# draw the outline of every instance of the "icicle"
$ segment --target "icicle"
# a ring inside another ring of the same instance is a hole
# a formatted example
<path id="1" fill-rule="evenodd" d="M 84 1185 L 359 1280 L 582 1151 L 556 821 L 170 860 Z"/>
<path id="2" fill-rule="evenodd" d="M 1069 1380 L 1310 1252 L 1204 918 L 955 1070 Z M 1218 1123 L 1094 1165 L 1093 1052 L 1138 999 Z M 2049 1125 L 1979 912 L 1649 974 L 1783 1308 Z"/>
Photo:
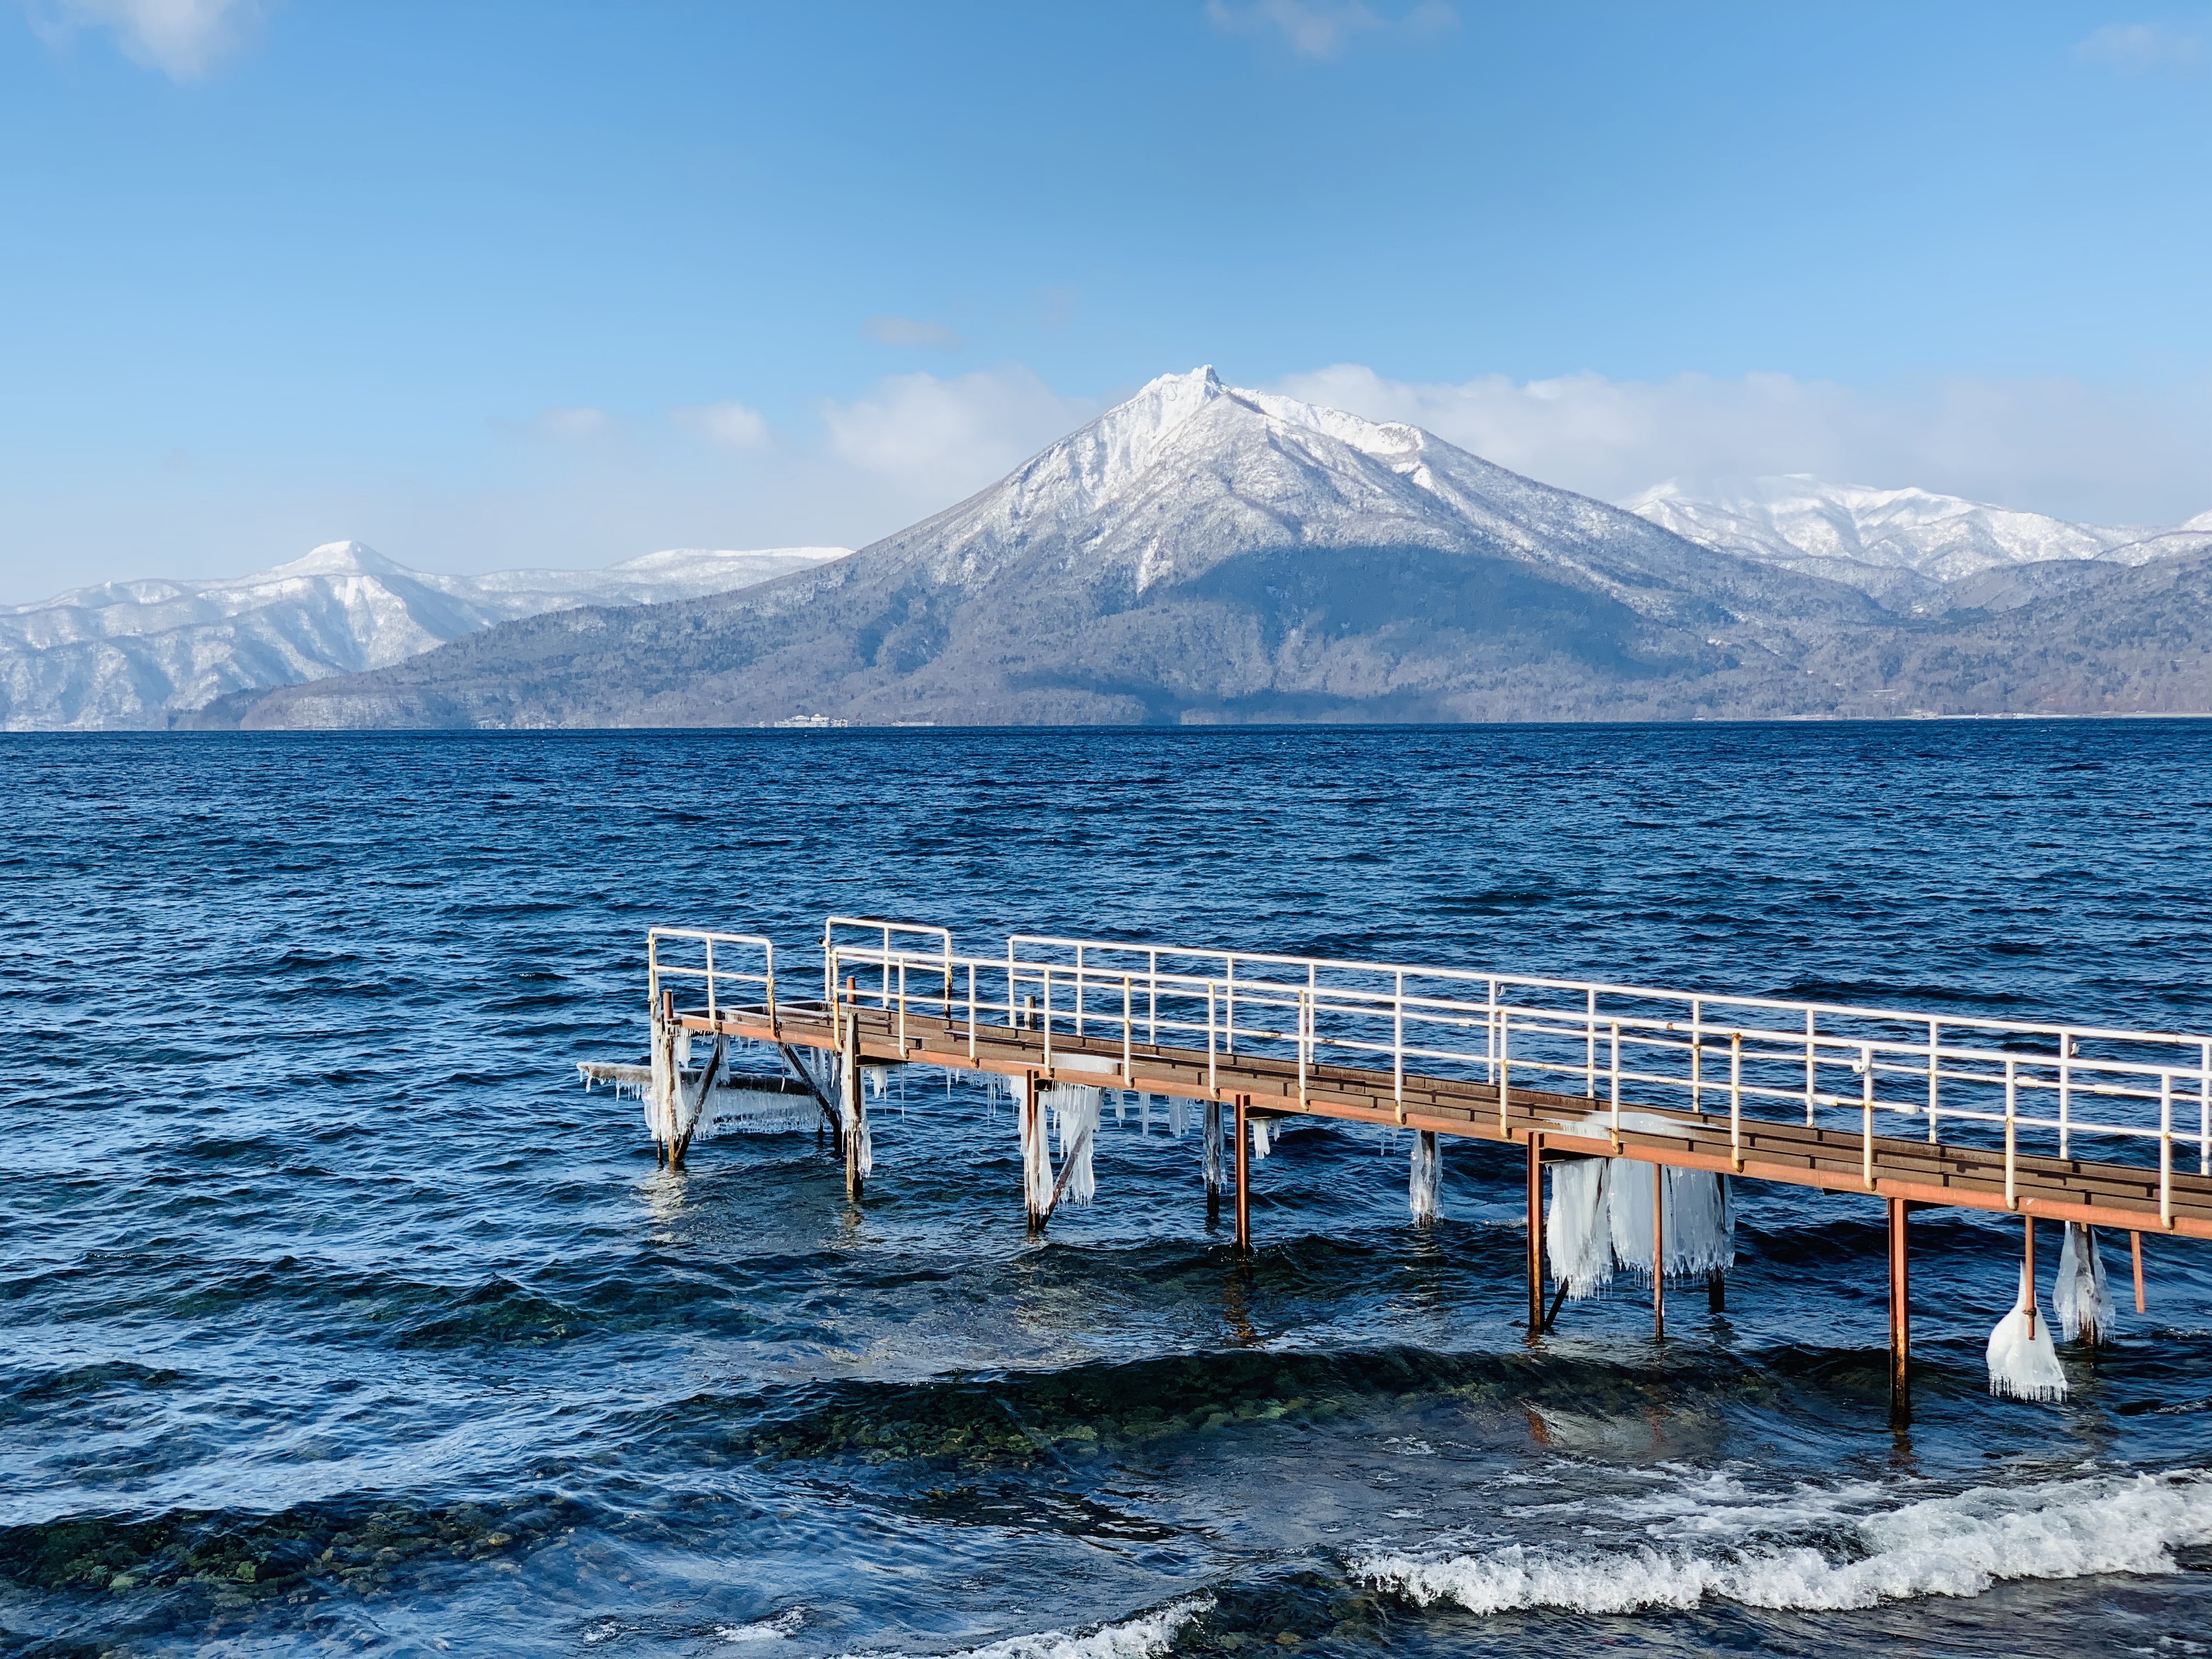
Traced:
<path id="1" fill-rule="evenodd" d="M 1152 1096 L 1148 1092 L 1140 1095 L 1140 1133 L 1149 1136 L 1152 1127 Z"/>
<path id="2" fill-rule="evenodd" d="M 1052 1166 L 1042 1111 L 1029 1111 L 1027 1079 L 1008 1079 L 1007 1086 L 1013 1105 L 1023 1156 L 1025 1203 L 1031 1214 L 1042 1214 L 1051 1203 L 1054 1182 Z"/>
<path id="3" fill-rule="evenodd" d="M 1116 1127 L 1126 1127 L 1129 1091 L 1113 1091 Z"/>
<path id="4" fill-rule="evenodd" d="M 1648 1274 L 1653 1271 L 1653 1166 L 1626 1159 L 1612 1159 L 1603 1189 L 1611 1253 L 1617 1264 L 1625 1270 Z"/>
<path id="5" fill-rule="evenodd" d="M 2053 1312 L 2065 1341 L 2085 1341 L 2094 1346 L 2109 1338 L 2116 1328 L 2118 1310 L 2107 1281 L 2094 1229 L 2080 1223 L 2067 1223 L 2052 1295 Z"/>
<path id="6" fill-rule="evenodd" d="M 1067 1173 L 1061 1201 L 1079 1206 L 1088 1206 L 1095 1196 L 1094 1157 L 1103 1094 L 1098 1088 L 1080 1085 L 1056 1085 L 1048 1097 L 1053 1112 L 1061 1166 Z"/>
<path id="7" fill-rule="evenodd" d="M 1218 1101 L 1206 1103 L 1203 1160 L 1205 1182 L 1210 1191 L 1218 1192 L 1224 1186 L 1224 1141 L 1221 1105 Z"/>
<path id="8" fill-rule="evenodd" d="M 1188 1127 L 1188 1102 L 1181 1096 L 1170 1096 L 1168 1100 L 1170 1133 L 1179 1139 L 1187 1133 Z"/>
<path id="9" fill-rule="evenodd" d="M 864 1085 L 871 1098 L 883 1099 L 886 1091 L 890 1068 L 882 1066 L 863 1066 L 861 1071 Z"/>
<path id="10" fill-rule="evenodd" d="M 1417 1223 L 1425 1225 L 1433 1221 L 1439 1213 L 1440 1159 L 1437 1135 L 1430 1132 L 1419 1132 L 1415 1134 L 1410 1161 L 1409 1203 L 1412 1216 Z"/>
<path id="11" fill-rule="evenodd" d="M 1552 1165 L 1551 1197 L 1546 1223 L 1546 1243 L 1552 1276 L 1565 1284 L 1570 1298 L 1579 1300 L 1595 1294 L 1610 1282 L 1615 1270 L 1606 1189 L 1612 1173 L 1612 1160 L 1589 1157 Z"/>
<path id="12" fill-rule="evenodd" d="M 1264 1159 L 1270 1155 L 1271 1139 L 1269 1127 L 1267 1121 L 1255 1118 L 1250 1121 L 1250 1141 L 1252 1155 L 1255 1159 Z"/>
<path id="13" fill-rule="evenodd" d="M 1735 1219 L 1731 1193 L 1726 1177 L 1713 1172 L 1668 1168 L 1665 1178 L 1665 1224 L 1666 1270 L 1669 1275 L 1702 1278 L 1716 1271 L 1725 1272 L 1733 1267 Z"/>
<path id="14" fill-rule="evenodd" d="M 2037 1401 L 2062 1401 L 2068 1396 L 2068 1380 L 2054 1351 L 2049 1322 L 2037 1315 L 2033 1288 L 2023 1265 L 2018 1304 L 1999 1322 L 1990 1336 L 1986 1354 L 1991 1395 Z"/>
<path id="15" fill-rule="evenodd" d="M 865 1182 L 872 1173 L 872 1136 L 863 1097 L 855 1102 L 841 1085 L 835 1095 L 842 1127 L 847 1136 L 856 1140 L 854 1166 L 859 1178 Z M 863 1079 L 868 1068 L 862 1067 Z"/>

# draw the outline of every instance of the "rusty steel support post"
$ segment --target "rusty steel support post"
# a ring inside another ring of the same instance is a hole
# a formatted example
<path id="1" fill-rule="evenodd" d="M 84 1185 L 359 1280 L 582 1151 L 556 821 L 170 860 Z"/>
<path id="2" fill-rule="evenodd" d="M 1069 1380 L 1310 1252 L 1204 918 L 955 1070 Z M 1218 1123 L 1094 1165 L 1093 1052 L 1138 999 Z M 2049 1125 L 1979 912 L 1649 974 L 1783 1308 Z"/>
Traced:
<path id="1" fill-rule="evenodd" d="M 1251 1246 L 1249 1212 L 1249 1141 L 1247 1109 L 1249 1097 L 1239 1093 L 1234 1100 L 1236 1196 L 1236 1245 L 1239 1255 L 1249 1255 Z"/>
<path id="2" fill-rule="evenodd" d="M 1546 1325 L 1543 1194 L 1542 1190 L 1542 1136 L 1532 1129 L 1527 1141 L 1528 1259 L 1527 1263 L 1530 1335 L 1540 1335 Z"/>
<path id="3" fill-rule="evenodd" d="M 2142 1235 L 2137 1230 L 2130 1234 L 2136 1311 L 2139 1314 L 2147 1313 Z"/>
<path id="4" fill-rule="evenodd" d="M 1889 1353 L 1891 1426 L 1903 1428 L 1910 1422 L 1910 1365 L 1911 1326 L 1909 1243 L 1906 1200 L 1893 1197 L 1887 1200 L 1890 1334 Z"/>

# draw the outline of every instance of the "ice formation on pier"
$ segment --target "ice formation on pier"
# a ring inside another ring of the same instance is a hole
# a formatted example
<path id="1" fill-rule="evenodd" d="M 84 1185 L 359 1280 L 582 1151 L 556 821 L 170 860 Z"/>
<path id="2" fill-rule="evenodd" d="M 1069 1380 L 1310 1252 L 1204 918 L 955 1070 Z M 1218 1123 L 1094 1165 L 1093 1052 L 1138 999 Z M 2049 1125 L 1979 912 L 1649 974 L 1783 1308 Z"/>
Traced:
<path id="1" fill-rule="evenodd" d="M 1409 1206 L 1413 1220 L 1424 1225 L 1434 1220 L 1439 1212 L 1440 1160 L 1437 1135 L 1429 1132 L 1419 1132 L 1414 1134 L 1410 1160 Z"/>
<path id="2" fill-rule="evenodd" d="M 1733 1266 L 1735 1221 L 1732 1197 L 1725 1177 L 1714 1173 L 1651 1165 L 1633 1159 L 1589 1158 L 1552 1165 L 1552 1197 L 1547 1220 L 1547 1251 L 1553 1275 L 1565 1285 L 1570 1299 L 1582 1299 L 1604 1288 L 1619 1268 L 1649 1275 L 1656 1269 L 1670 1278 L 1700 1277 Z M 1623 1114 L 1620 1126 L 1636 1133 L 1676 1133 L 1676 1122 L 1649 1114 Z M 1613 1121 L 1607 1114 L 1561 1127 L 1579 1136 L 1604 1137 Z M 1656 1265 L 1654 1260 L 1655 1170 L 1663 1212 Z"/>
<path id="3" fill-rule="evenodd" d="M 1062 1201 L 1088 1206 L 1095 1196 L 1094 1157 L 1103 1094 L 1097 1087 L 1062 1084 L 1053 1085 L 1047 1098 L 1052 1112 L 1063 1177 L 1060 1183 Z"/>
<path id="4" fill-rule="evenodd" d="M 2068 1395 L 2068 1382 L 2055 1350 L 2049 1321 L 2039 1316 L 2033 1283 L 2023 1264 L 2017 1305 L 1996 1325 L 1985 1349 L 1991 1394 L 2034 1401 L 2062 1402 Z"/>
<path id="5" fill-rule="evenodd" d="M 2085 1340 L 2093 1346 L 2109 1338 L 2117 1328 L 2118 1312 L 2093 1228 L 2080 1223 L 2067 1223 L 2053 1293 L 2053 1311 L 2066 1341 Z"/>

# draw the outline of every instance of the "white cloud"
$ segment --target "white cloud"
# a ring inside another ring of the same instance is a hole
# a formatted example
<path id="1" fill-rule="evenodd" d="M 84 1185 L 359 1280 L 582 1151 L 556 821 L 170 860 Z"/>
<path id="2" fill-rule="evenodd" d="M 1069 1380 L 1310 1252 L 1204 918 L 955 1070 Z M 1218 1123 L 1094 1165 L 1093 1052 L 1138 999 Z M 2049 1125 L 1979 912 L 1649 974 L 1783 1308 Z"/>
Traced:
<path id="1" fill-rule="evenodd" d="M 672 413 L 677 422 L 702 432 L 716 442 L 737 450 L 762 448 L 771 443 L 774 435 L 765 417 L 757 410 L 738 401 L 725 401 L 705 406 L 678 409 Z"/>
<path id="2" fill-rule="evenodd" d="M 2203 40 L 2157 24 L 2107 25 L 2094 32 L 2074 47 L 2074 56 L 2124 73 L 2140 74 L 2160 70 L 2187 75 L 2201 66 L 2205 53 Z"/>
<path id="3" fill-rule="evenodd" d="M 861 330 L 866 337 L 880 343 L 908 347 L 929 347 L 958 349 L 963 343 L 960 336 L 940 322 L 895 316 L 878 316 L 868 319 Z"/>
<path id="4" fill-rule="evenodd" d="M 821 408 L 832 454 L 844 463 L 891 483 L 938 508 L 980 489 L 1097 412 L 1096 401 L 1061 397 L 1025 367 L 1009 365 L 948 379 L 920 373 L 890 378 L 851 403 L 824 402 Z"/>
<path id="5" fill-rule="evenodd" d="M 1444 0 L 1425 0 L 1399 20 L 1389 19 L 1361 0 L 1254 0 L 1240 6 L 1225 0 L 1206 0 L 1206 15 L 1212 25 L 1226 33 L 1277 37 L 1296 55 L 1320 60 L 1340 58 L 1356 38 L 1364 35 L 1413 39 L 1442 33 L 1456 24 L 1456 13 Z"/>
<path id="6" fill-rule="evenodd" d="M 2093 386 L 2066 380 L 2006 381 L 1954 379 L 1873 391 L 1769 373 L 1729 380 L 1689 374 L 1658 382 L 1616 380 L 1592 373 L 1520 383 L 1500 374 L 1456 384 L 1390 380 L 1362 366 L 1346 364 L 1285 377 L 1277 389 L 1305 400 L 1417 425 L 1516 471 L 1615 501 L 1671 477 L 1692 483 L 1789 471 L 1883 487 L 1916 485 L 2092 522 L 2172 523 L 2212 506 L 2212 384 L 2155 388 Z"/>
<path id="7" fill-rule="evenodd" d="M 604 435 L 613 429 L 614 421 L 606 412 L 595 407 L 550 407 L 540 411 L 533 424 L 537 430 L 549 436 L 570 441 L 586 441 Z"/>
<path id="8" fill-rule="evenodd" d="M 25 0 L 33 27 L 50 39 L 65 38 L 82 27 L 112 30 L 125 54 L 181 81 L 202 77 L 250 33 L 265 9 L 262 0 Z"/>

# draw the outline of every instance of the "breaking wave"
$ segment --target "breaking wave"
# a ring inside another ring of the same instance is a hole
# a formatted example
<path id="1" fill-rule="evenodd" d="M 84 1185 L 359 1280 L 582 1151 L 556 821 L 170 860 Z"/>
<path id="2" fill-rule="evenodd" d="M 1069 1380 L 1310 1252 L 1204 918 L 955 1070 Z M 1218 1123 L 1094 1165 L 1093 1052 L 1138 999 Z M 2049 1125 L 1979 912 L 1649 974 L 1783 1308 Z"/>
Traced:
<path id="1" fill-rule="evenodd" d="M 1109 1622 L 1083 1631 L 1048 1631 L 1016 1637 L 943 1656 L 943 1659 L 1158 1659 L 1167 1653 L 1183 1626 L 1214 1607 L 1213 1597 L 1201 1595 L 1182 1599 L 1122 1621 Z M 855 1656 L 854 1659 L 896 1659 L 892 1655 Z"/>
<path id="2" fill-rule="evenodd" d="M 1448 1600 L 1479 1613 L 1552 1607 L 1606 1614 L 1694 1607 L 1710 1596 L 1769 1609 L 1838 1610 L 1927 1595 L 1972 1597 L 2002 1579 L 2067 1579 L 2106 1573 L 2159 1574 L 2175 1571 L 2174 1548 L 2212 1541 L 2212 1480 L 2198 1472 L 2061 1481 L 2015 1488 L 1979 1488 L 1855 1518 L 1837 1515 L 1826 1544 L 1751 1541 L 1718 1549 L 1644 1544 L 1630 1549 L 1509 1544 L 1486 1550 L 1433 1554 L 1375 1553 L 1350 1564 L 1366 1582 L 1425 1606 Z M 1767 1528 L 1806 1521 L 1808 1495 L 1801 1493 L 1762 1513 Z M 1734 1522 L 1754 1528 L 1763 1511 L 1756 1504 L 1735 1511 Z M 1710 1516 L 1693 1529 L 1713 1531 Z"/>

